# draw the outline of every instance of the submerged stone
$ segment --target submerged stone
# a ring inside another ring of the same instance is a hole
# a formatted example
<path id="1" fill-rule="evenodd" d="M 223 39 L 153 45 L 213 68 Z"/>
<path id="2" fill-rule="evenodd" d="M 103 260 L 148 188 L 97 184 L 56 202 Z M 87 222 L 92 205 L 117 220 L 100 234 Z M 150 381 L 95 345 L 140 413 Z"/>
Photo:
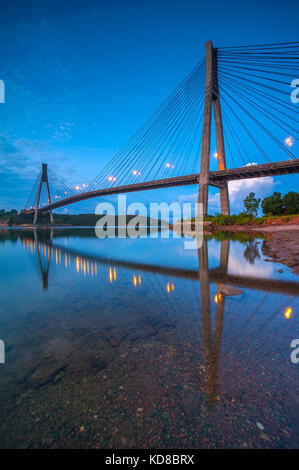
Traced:
<path id="1" fill-rule="evenodd" d="M 232 286 L 227 285 L 223 285 L 219 290 L 220 290 L 220 292 L 227 296 L 241 295 L 244 292 L 240 289 L 236 288 Z"/>

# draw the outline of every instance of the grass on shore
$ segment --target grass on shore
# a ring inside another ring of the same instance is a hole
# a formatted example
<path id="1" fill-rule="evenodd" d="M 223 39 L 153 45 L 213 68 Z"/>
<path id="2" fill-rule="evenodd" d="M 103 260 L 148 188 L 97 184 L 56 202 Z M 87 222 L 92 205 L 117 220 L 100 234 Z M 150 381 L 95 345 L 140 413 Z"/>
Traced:
<path id="1" fill-rule="evenodd" d="M 280 222 L 282 224 L 287 224 L 294 220 L 299 218 L 299 214 L 290 215 L 270 216 L 257 217 L 251 216 L 245 213 L 241 213 L 239 214 L 230 215 L 228 216 L 219 214 L 215 216 L 209 215 L 203 219 L 208 222 L 208 221 L 212 222 L 216 225 L 222 226 L 241 225 L 261 225 L 270 223 L 274 221 Z M 192 218 L 192 222 L 194 222 L 196 218 Z"/>

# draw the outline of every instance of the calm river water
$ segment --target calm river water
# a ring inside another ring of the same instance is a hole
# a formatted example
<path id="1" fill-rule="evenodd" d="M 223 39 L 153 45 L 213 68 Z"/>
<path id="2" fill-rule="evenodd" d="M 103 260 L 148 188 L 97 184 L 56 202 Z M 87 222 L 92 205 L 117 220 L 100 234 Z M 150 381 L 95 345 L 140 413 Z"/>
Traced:
<path id="1" fill-rule="evenodd" d="M 206 239 L 200 249 L 185 250 L 184 239 L 143 238 L 97 240 L 93 229 L 57 229 L 53 231 L 42 229 L 36 230 L 0 229 L 0 341 L 3 362 L 0 366 L 0 448 L 294 448 L 299 446 L 299 364 L 292 360 L 292 340 L 299 338 L 299 279 L 284 266 L 266 260 L 262 253 L 263 239 L 240 235 L 232 239 L 222 236 Z M 221 291 L 228 285 L 240 289 L 239 295 L 226 295 Z"/>

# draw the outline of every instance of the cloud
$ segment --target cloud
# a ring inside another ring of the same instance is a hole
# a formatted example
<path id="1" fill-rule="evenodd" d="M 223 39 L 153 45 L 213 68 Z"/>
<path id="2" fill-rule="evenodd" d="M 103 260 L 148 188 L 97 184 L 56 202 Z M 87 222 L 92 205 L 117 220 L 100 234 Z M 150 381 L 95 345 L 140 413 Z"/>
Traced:
<path id="1" fill-rule="evenodd" d="M 258 197 L 263 198 L 273 190 L 273 186 L 276 184 L 273 177 L 263 177 L 259 178 L 255 178 L 231 181 L 229 183 L 229 193 L 231 208 L 234 211 L 240 211 L 243 207 L 243 201 L 250 192 L 254 192 Z M 217 192 L 209 194 L 209 212 L 220 212 L 220 194 L 218 190 Z M 182 204 L 187 202 L 196 203 L 198 196 L 198 191 L 190 194 L 183 194 L 178 197 L 178 202 Z"/>
<path id="2" fill-rule="evenodd" d="M 31 140 L 23 138 L 13 141 L 2 134 L 0 137 L 0 174 L 12 174 L 20 177 L 26 181 L 31 181 L 35 180 L 40 170 L 42 162 L 48 162 L 50 167 L 55 169 L 55 172 L 60 174 L 68 178 L 74 176 L 74 171 L 69 157 L 63 152 L 52 149 L 48 142 L 40 140 Z"/>
<path id="3" fill-rule="evenodd" d="M 229 181 L 229 192 L 230 200 L 231 204 L 234 204 L 239 207 L 241 202 L 243 205 L 243 199 L 247 196 L 250 191 L 256 193 L 258 197 L 263 197 L 270 192 L 274 184 L 274 177 L 263 177 L 259 178 L 255 178 L 242 180 Z"/>

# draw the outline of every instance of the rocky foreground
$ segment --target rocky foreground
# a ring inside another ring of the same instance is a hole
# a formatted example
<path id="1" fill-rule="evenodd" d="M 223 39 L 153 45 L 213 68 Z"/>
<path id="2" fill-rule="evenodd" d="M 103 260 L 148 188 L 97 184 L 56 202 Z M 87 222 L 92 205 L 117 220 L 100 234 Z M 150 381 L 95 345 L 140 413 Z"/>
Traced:
<path id="1" fill-rule="evenodd" d="M 263 243 L 262 250 L 264 255 L 268 256 L 272 260 L 282 263 L 291 268 L 293 273 L 299 275 L 299 226 L 290 230 L 273 231 L 269 232 L 269 237 Z"/>

